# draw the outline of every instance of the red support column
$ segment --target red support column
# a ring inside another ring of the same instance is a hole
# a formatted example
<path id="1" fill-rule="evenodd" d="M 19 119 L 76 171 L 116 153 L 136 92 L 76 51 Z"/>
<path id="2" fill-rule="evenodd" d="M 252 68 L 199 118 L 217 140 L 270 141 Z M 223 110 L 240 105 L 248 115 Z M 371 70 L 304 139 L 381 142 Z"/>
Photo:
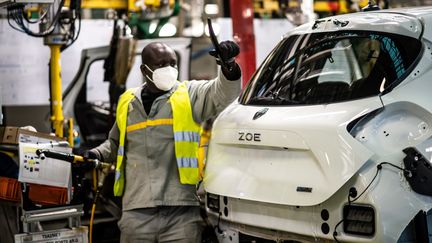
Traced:
<path id="1" fill-rule="evenodd" d="M 230 0 L 230 14 L 232 19 L 233 31 L 233 37 L 234 39 L 240 47 L 240 53 L 238 57 L 237 56 L 237 61 L 241 67 L 243 76 L 242 77 L 242 87 L 246 87 L 245 86 L 255 71 L 256 67 L 256 61 L 255 42 L 253 22 L 253 18 L 254 14 L 253 9 L 252 0 Z"/>

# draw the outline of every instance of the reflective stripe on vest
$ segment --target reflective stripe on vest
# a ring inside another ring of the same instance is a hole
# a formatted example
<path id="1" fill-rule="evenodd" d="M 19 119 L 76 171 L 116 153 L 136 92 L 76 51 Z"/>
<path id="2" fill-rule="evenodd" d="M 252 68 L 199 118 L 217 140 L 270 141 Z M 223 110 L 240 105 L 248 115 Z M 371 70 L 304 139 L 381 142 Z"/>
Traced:
<path id="1" fill-rule="evenodd" d="M 158 119 L 156 120 L 149 120 L 128 126 L 127 127 L 127 133 L 137 130 L 144 129 L 148 127 L 154 126 L 165 125 L 172 125 L 173 123 L 173 119 Z"/>
<path id="2" fill-rule="evenodd" d="M 197 184 L 201 178 L 200 175 L 198 161 L 198 147 L 200 139 L 199 135 L 200 127 L 193 119 L 191 106 L 188 91 L 185 82 L 179 84 L 177 90 L 173 93 L 169 99 L 171 106 L 173 115 L 173 119 L 165 119 L 151 120 L 127 126 L 127 120 L 128 106 L 134 97 L 133 93 L 136 89 L 127 90 L 120 98 L 118 105 L 116 119 L 120 133 L 119 142 L 119 147 L 117 157 L 116 173 L 114 187 L 114 196 L 123 196 L 125 179 L 123 158 L 126 133 L 141 129 L 144 129 L 150 126 L 167 125 L 173 125 L 175 152 L 179 172 L 180 182 L 183 184 Z"/>
<path id="3" fill-rule="evenodd" d="M 191 104 L 186 84 L 185 82 L 179 84 L 177 89 L 169 99 L 172 108 L 173 116 L 173 127 L 175 146 L 175 153 L 179 172 L 180 182 L 183 184 L 190 184 L 195 185 L 201 180 L 198 163 L 198 152 L 201 126 L 193 120 Z"/>

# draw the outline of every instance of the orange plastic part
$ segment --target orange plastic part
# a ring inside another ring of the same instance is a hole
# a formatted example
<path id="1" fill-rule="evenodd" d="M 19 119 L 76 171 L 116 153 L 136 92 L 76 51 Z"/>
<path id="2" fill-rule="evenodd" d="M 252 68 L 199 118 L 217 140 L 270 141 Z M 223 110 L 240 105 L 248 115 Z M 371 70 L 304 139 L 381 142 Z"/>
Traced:
<path id="1" fill-rule="evenodd" d="M 10 178 L 4 177 L 0 177 L 0 199 L 3 200 L 9 201 L 18 202 L 21 200 L 21 186 L 17 179 Z"/>
<path id="2" fill-rule="evenodd" d="M 44 205 L 61 205 L 66 204 L 68 196 L 67 195 L 67 189 L 65 188 L 56 187 L 43 185 L 34 184 L 30 184 L 29 195 L 30 200 L 37 204 Z"/>
<path id="3" fill-rule="evenodd" d="M 47 206 L 56 205 L 62 205 L 67 203 L 68 196 L 67 189 L 65 188 L 42 185 L 28 183 L 29 193 L 29 198 L 33 203 Z M 21 202 L 21 183 L 16 179 L 4 177 L 0 177 L 0 200 L 3 200 L 15 202 Z"/>

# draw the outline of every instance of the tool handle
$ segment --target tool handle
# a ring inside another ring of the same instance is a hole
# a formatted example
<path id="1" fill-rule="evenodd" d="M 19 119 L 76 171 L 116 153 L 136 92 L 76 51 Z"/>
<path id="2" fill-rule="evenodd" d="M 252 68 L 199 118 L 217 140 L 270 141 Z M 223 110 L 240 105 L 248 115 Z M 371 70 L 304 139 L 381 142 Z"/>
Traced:
<path id="1" fill-rule="evenodd" d="M 86 159 L 82 156 L 71 154 L 73 153 L 68 153 L 53 151 L 46 149 L 40 149 L 36 150 L 36 155 L 38 155 L 42 160 L 46 158 L 46 157 L 65 161 L 72 163 L 92 163 L 95 169 L 104 169 L 115 170 L 114 166 L 110 163 L 100 161 L 96 159 Z"/>

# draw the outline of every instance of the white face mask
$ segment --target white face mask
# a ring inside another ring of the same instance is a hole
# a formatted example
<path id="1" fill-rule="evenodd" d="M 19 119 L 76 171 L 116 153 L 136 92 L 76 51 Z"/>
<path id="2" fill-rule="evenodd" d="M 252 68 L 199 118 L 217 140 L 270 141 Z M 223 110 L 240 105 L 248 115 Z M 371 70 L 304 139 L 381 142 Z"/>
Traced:
<path id="1" fill-rule="evenodd" d="M 151 73 L 152 71 L 152 80 L 149 76 L 145 75 L 150 81 L 154 83 L 157 88 L 161 90 L 166 91 L 170 90 L 175 84 L 177 79 L 178 74 L 178 70 L 172 66 L 168 66 L 156 69 L 153 72 L 146 64 L 145 66 Z"/>

